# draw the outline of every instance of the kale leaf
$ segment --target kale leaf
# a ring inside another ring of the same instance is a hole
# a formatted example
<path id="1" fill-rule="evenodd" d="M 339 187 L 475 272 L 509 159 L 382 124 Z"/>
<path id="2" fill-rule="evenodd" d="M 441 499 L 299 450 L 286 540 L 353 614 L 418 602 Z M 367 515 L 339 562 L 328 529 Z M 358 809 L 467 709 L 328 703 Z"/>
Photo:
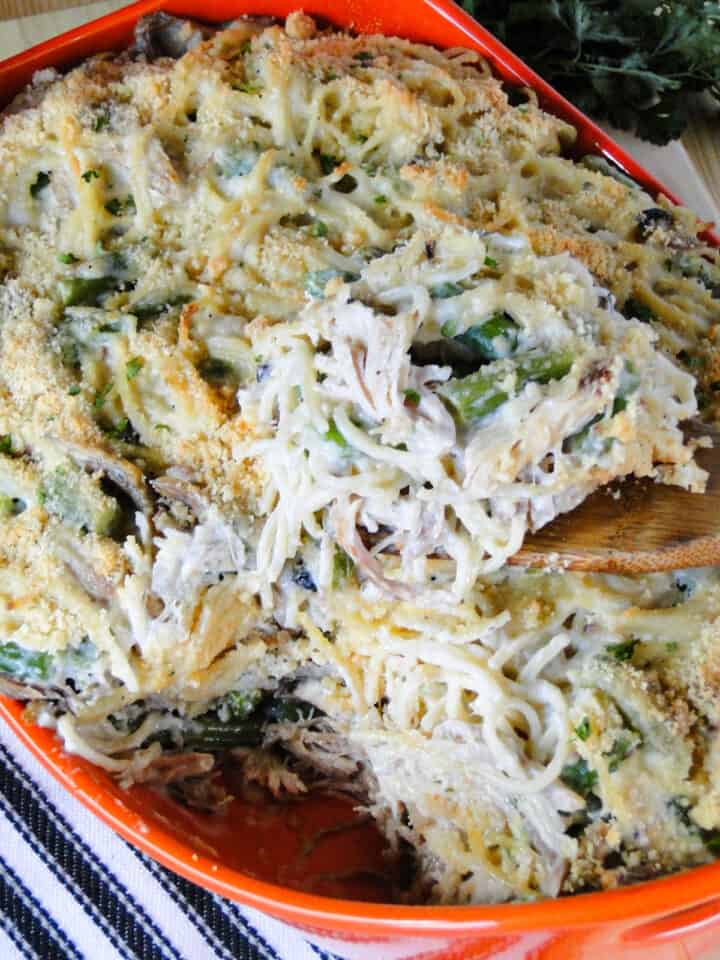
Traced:
<path id="1" fill-rule="evenodd" d="M 466 10 L 501 39 L 583 111 L 659 145 L 679 137 L 688 123 L 688 97 L 706 91 L 720 100 L 720 3 L 699 0 L 520 0 L 462 0 Z"/>

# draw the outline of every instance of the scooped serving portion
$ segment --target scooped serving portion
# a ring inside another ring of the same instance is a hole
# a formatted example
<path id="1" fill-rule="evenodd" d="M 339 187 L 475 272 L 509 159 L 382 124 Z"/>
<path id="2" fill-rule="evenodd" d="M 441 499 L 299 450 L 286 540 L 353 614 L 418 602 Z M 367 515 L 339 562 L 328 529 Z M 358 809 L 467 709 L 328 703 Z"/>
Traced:
<path id="1" fill-rule="evenodd" d="M 230 767 L 273 795 L 342 790 L 373 815 L 394 857 L 412 863 L 396 893 L 405 902 L 502 902 L 613 886 L 708 861 L 720 843 L 720 785 L 717 772 L 720 576 L 712 569 L 628 577 L 528 571 L 507 566 L 526 536 L 612 480 L 635 475 L 701 492 L 707 478 L 681 425 L 701 412 L 710 418 L 720 371 L 714 332 L 720 313 L 720 265 L 691 212 L 652 197 L 597 157 L 573 158 L 574 128 L 542 111 L 529 91 L 509 93 L 473 51 L 436 49 L 391 37 L 339 34 L 296 12 L 284 25 L 246 19 L 218 31 L 158 14 L 140 21 L 133 49 L 90 59 L 64 76 L 43 70 L 3 113 L 0 135 L 0 691 L 28 702 L 27 717 L 57 730 L 66 748 L 116 774 L 124 784 L 152 783 L 214 817 L 228 799 L 219 773 Z"/>

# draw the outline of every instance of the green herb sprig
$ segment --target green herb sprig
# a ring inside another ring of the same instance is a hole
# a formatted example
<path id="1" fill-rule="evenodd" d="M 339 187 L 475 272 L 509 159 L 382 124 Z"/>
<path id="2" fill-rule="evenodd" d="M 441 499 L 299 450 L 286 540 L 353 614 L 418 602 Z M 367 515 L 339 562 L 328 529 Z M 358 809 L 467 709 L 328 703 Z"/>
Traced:
<path id="1" fill-rule="evenodd" d="M 493 32 L 579 108 L 597 119 L 606 119 L 620 129 L 633 130 L 642 138 L 661 145 L 680 136 L 688 123 L 688 97 L 706 91 L 720 100 L 720 3 L 701 0 L 522 0 L 462 0 L 464 8 Z"/>

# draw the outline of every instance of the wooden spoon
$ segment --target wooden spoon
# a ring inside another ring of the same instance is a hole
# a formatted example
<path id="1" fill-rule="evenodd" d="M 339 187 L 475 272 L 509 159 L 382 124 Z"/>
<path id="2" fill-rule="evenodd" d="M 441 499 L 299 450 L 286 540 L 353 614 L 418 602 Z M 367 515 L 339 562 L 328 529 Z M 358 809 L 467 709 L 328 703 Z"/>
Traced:
<path id="1" fill-rule="evenodd" d="M 689 423 L 686 431 L 689 436 L 709 436 L 713 441 L 713 448 L 697 448 L 695 460 L 709 475 L 706 492 L 693 494 L 680 487 L 656 483 L 648 479 L 631 479 L 612 484 L 593 493 L 574 510 L 558 517 L 545 527 L 526 538 L 521 550 L 509 560 L 509 564 L 533 567 L 546 567 L 625 574 L 633 574 L 720 564 L 720 432 L 707 424 Z"/>

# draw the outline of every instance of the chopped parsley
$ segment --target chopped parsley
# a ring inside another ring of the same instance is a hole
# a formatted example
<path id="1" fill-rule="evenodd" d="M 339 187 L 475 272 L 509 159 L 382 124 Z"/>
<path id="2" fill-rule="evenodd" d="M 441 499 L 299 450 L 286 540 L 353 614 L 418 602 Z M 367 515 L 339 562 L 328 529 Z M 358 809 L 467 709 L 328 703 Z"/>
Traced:
<path id="1" fill-rule="evenodd" d="M 374 203 L 378 205 L 383 205 L 387 203 L 387 196 L 379 194 L 374 197 Z"/>
<path id="2" fill-rule="evenodd" d="M 640 641 L 635 638 L 631 638 L 630 640 L 616 644 L 610 644 L 606 647 L 606 651 L 618 661 L 623 662 L 632 660 L 635 648 Z"/>
<path id="3" fill-rule="evenodd" d="M 133 195 L 129 195 L 124 199 L 115 196 L 105 204 L 105 210 L 113 216 L 118 216 L 135 212 L 136 207 Z"/>
<path id="4" fill-rule="evenodd" d="M 621 734 L 614 743 L 610 751 L 603 754 L 608 760 L 608 771 L 612 773 L 616 772 L 620 765 L 633 752 L 643 743 L 642 738 L 638 733 L 632 731 L 627 734 Z"/>
<path id="5" fill-rule="evenodd" d="M 79 262 L 79 258 L 73 254 L 68 252 L 59 254 L 57 258 L 60 263 L 67 265 L 71 265 Z"/>
<path id="6" fill-rule="evenodd" d="M 94 125 L 94 132 L 100 132 L 109 126 L 110 120 L 109 113 L 103 112 L 97 116 Z"/>
<path id="7" fill-rule="evenodd" d="M 588 767 L 587 761 L 581 757 L 577 762 L 570 764 L 566 764 L 562 769 L 560 775 L 560 779 L 572 790 L 587 800 L 597 783 L 598 779 L 598 775 L 596 771 Z"/>
<path id="8" fill-rule="evenodd" d="M 328 228 L 326 224 L 320 220 L 315 220 L 312 226 L 311 232 L 314 237 L 325 237 L 328 233 Z"/>
<path id="9" fill-rule="evenodd" d="M 12 455 L 12 436 L 9 434 L 5 435 L 0 435 L 0 454 L 8 455 Z"/>
<path id="10" fill-rule="evenodd" d="M 93 401 L 93 405 L 95 409 L 101 409 L 104 405 L 108 397 L 114 386 L 113 381 L 109 381 L 109 382 L 97 391 L 96 392 Z"/>
<path id="11" fill-rule="evenodd" d="M 68 390 L 68 395 L 73 396 L 80 394 L 81 390 L 81 388 L 76 385 L 72 385 Z"/>
<path id="12" fill-rule="evenodd" d="M 324 435 L 324 439 L 325 439 L 334 443 L 338 446 L 344 449 L 348 447 L 348 442 L 335 423 L 334 419 L 330 418 L 328 429 Z"/>
<path id="13" fill-rule="evenodd" d="M 485 266 L 491 269 L 496 269 L 498 266 L 498 261 L 490 256 L 486 256 L 484 260 L 484 266 Z"/>
<path id="14" fill-rule="evenodd" d="M 119 420 L 119 421 L 108 428 L 104 431 L 107 435 L 115 439 L 120 440 L 125 439 L 130 426 L 130 420 L 126 417 Z"/>
<path id="15" fill-rule="evenodd" d="M 406 403 L 414 407 L 418 406 L 421 400 L 421 396 L 419 392 L 415 390 L 411 389 L 406 389 L 404 392 Z"/>
<path id="16" fill-rule="evenodd" d="M 588 717 L 584 717 L 580 724 L 574 728 L 574 732 L 580 740 L 585 741 L 588 739 L 591 733 L 591 725 Z"/>
<path id="17" fill-rule="evenodd" d="M 86 183 L 90 183 L 94 179 L 99 179 L 100 173 L 95 169 L 89 169 L 82 174 L 82 178 Z"/>
<path id="18" fill-rule="evenodd" d="M 126 377 L 128 381 L 135 379 L 144 365 L 144 361 L 142 357 L 136 356 L 127 361 L 126 366 Z"/>

